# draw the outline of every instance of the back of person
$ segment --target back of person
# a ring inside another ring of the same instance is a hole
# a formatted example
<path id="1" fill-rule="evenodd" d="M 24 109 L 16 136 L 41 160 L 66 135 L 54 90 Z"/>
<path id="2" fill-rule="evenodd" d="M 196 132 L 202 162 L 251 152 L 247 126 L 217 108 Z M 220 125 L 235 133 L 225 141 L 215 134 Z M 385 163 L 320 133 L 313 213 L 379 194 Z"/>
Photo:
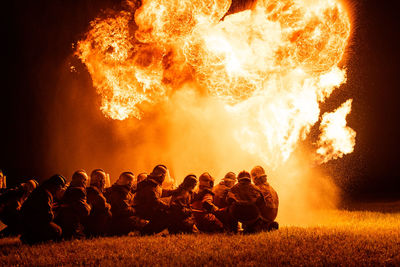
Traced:
<path id="1" fill-rule="evenodd" d="M 198 231 L 194 224 L 194 220 L 191 207 L 191 203 L 193 196 L 193 190 L 197 183 L 197 177 L 192 174 L 187 176 L 186 176 L 183 182 L 173 194 L 171 198 L 170 203 L 169 215 L 171 220 L 168 228 L 169 232 L 173 234 L 182 233 L 193 233 Z"/>
<path id="2" fill-rule="evenodd" d="M 89 216 L 85 221 L 85 232 L 88 237 L 105 235 L 109 232 L 110 228 L 111 220 L 112 216 L 111 211 L 111 206 L 106 200 L 102 192 L 104 189 L 106 182 L 106 173 L 101 169 L 97 169 L 91 172 L 90 186 L 86 189 L 87 195 L 87 203 L 90 205 L 91 209 Z"/>
<path id="3" fill-rule="evenodd" d="M 89 179 L 87 175 L 83 170 L 79 170 L 73 174 L 71 183 L 65 192 L 60 202 L 61 205 L 58 212 L 55 222 L 61 226 L 63 230 L 63 238 L 67 239 L 74 238 L 84 238 L 83 223 L 89 215 L 90 211 L 90 207 L 87 202 L 86 195 L 86 186 Z"/>
<path id="4" fill-rule="evenodd" d="M 171 196 L 174 190 L 165 190 L 161 187 L 168 173 L 167 168 L 163 165 L 157 165 L 149 175 L 142 181 L 137 185 L 137 190 L 134 199 L 135 207 L 139 215 L 146 219 L 150 219 L 159 213 L 163 213 L 167 211 L 169 207 L 161 198 Z"/>
<path id="5" fill-rule="evenodd" d="M 129 185 L 113 184 L 111 188 L 110 195 L 111 211 L 114 219 L 115 218 L 124 218 L 132 216 L 136 213 L 132 206 L 133 202 L 133 196 L 131 192 L 130 191 L 131 187 Z"/>
<path id="6" fill-rule="evenodd" d="M 62 231 L 61 227 L 53 222 L 54 216 L 52 208 L 53 204 L 53 196 L 57 194 L 65 184 L 65 178 L 60 175 L 54 175 L 35 190 L 32 193 L 24 203 L 21 209 L 21 220 L 23 227 L 22 229 L 21 242 L 31 244 L 52 240 L 59 240 L 61 237 Z"/>
<path id="7" fill-rule="evenodd" d="M 257 223 L 260 218 L 260 208 L 264 206 L 265 204 L 264 198 L 261 191 L 257 187 L 251 183 L 251 178 L 249 173 L 243 170 L 238 176 L 239 181 L 236 185 L 232 187 L 227 196 L 227 202 L 230 204 L 229 211 L 232 217 L 233 218 L 241 222 L 246 232 L 253 232 L 253 226 Z"/>
<path id="8" fill-rule="evenodd" d="M 129 172 L 123 172 L 120 176 L 116 182 L 111 188 L 111 192 L 110 197 L 112 218 L 111 227 L 111 234 L 118 235 L 124 235 L 130 232 L 135 231 L 140 231 L 147 223 L 147 221 L 140 219 L 137 215 L 135 210 L 132 205 L 133 203 L 133 195 L 131 191 L 134 181 L 134 177 L 133 173 Z"/>
<path id="9" fill-rule="evenodd" d="M 81 238 L 84 236 L 83 227 L 83 222 L 89 215 L 90 211 L 90 207 L 87 203 L 86 198 L 86 193 L 84 188 L 80 187 L 70 187 L 66 191 L 61 201 L 61 206 L 59 212 L 55 221 L 62 227 L 63 231 L 63 237 L 67 239 L 74 237 L 75 238 Z"/>
<path id="10" fill-rule="evenodd" d="M 236 181 L 236 177 L 235 173 L 231 172 L 228 172 L 217 186 L 215 186 L 213 190 L 214 194 L 214 204 L 219 208 L 224 208 L 228 206 L 226 202 L 226 198 L 229 191 L 232 188 Z"/>
<path id="11" fill-rule="evenodd" d="M 214 200 L 214 194 L 212 190 L 213 189 L 214 179 L 209 173 L 203 173 L 199 178 L 199 191 L 195 196 L 192 205 L 193 209 L 195 209 L 194 216 L 197 228 L 203 232 L 223 232 L 224 228 L 222 223 L 213 213 L 219 209 L 213 204 Z"/>
<path id="12" fill-rule="evenodd" d="M 231 188 L 227 195 L 228 200 L 229 198 L 233 199 L 237 202 L 244 202 L 248 203 L 255 204 L 263 198 L 262 192 L 261 192 L 259 188 L 258 188 L 249 181 L 251 180 L 241 180 L 241 181 Z"/>
<path id="13" fill-rule="evenodd" d="M 37 187 L 37 182 L 34 180 L 30 180 L 26 183 L 21 184 L 14 188 L 9 189 L 3 193 L 0 197 L 0 220 L 8 227 L 1 231 L 0 235 L 3 236 L 17 235 L 20 231 L 21 222 L 20 221 L 20 210 L 22 205 L 29 196 L 33 190 Z"/>
<path id="14" fill-rule="evenodd" d="M 257 166 L 252 169 L 251 174 L 252 179 L 255 185 L 259 188 L 263 195 L 265 200 L 265 207 L 261 210 L 261 214 L 264 219 L 269 222 L 273 222 L 276 218 L 278 213 L 279 199 L 277 193 L 267 181 L 267 176 L 264 169 L 260 166 Z"/>
<path id="15" fill-rule="evenodd" d="M 214 203 L 217 207 L 221 208 L 225 208 L 227 206 L 226 199 L 227 194 L 230 189 L 230 188 L 225 185 L 223 180 L 217 185 L 215 186 L 213 190 L 214 196 Z"/>
<path id="16" fill-rule="evenodd" d="M 263 217 L 267 220 L 272 222 L 276 219 L 278 212 L 279 200 L 277 192 L 272 188 L 269 183 L 265 182 L 267 183 L 258 184 L 256 185 L 260 190 L 263 194 L 265 200 L 266 206 L 266 208 L 261 212 Z"/>
<path id="17" fill-rule="evenodd" d="M 23 224 L 27 227 L 33 227 L 31 228 L 39 227 L 52 221 L 54 218 L 53 210 L 52 209 L 53 197 L 51 193 L 43 187 L 39 187 L 38 189 L 34 190 L 28 199 L 26 200 L 21 209 L 21 217 Z"/>
<path id="18" fill-rule="evenodd" d="M 170 222 L 168 213 L 169 209 L 169 205 L 164 202 L 161 198 L 171 196 L 174 192 L 174 190 L 168 190 L 161 188 L 164 181 L 169 174 L 167 167 L 164 165 L 157 165 L 145 180 L 144 180 L 137 185 L 137 191 L 134 198 L 135 208 L 139 217 L 150 221 L 140 232 L 144 235 L 149 235 L 160 232 L 167 228 Z"/>
<path id="19" fill-rule="evenodd" d="M 102 193 L 98 188 L 93 186 L 87 188 L 87 201 L 91 208 L 91 211 L 85 223 L 85 231 L 88 236 L 96 236 L 103 235 L 107 234 L 111 220 L 112 215 L 111 212 L 111 207 L 109 203 L 107 203 L 105 198 Z"/>
<path id="20" fill-rule="evenodd" d="M 153 213 L 158 211 L 159 209 L 163 209 L 168 208 L 166 204 L 160 199 L 162 194 L 162 190 L 161 185 L 149 177 L 137 184 L 137 189 L 136 193 L 134 197 L 134 202 L 136 209 L 139 215 L 145 218 L 149 218 Z"/>

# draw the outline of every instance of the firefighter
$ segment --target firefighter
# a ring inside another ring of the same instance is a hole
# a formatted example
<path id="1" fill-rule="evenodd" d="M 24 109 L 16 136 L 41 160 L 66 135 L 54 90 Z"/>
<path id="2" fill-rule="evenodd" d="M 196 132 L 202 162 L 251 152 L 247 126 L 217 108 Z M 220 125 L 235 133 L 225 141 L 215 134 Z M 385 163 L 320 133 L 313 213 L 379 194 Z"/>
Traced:
<path id="1" fill-rule="evenodd" d="M 0 196 L 0 219 L 7 227 L 0 232 L 0 236 L 4 237 L 7 236 L 14 236 L 20 234 L 20 210 L 23 204 L 32 192 L 38 185 L 37 180 L 32 179 L 24 183 L 23 183 L 14 188 L 10 188 L 3 192 Z"/>
<path id="2" fill-rule="evenodd" d="M 236 177 L 235 173 L 231 172 L 228 172 L 224 177 L 222 181 L 216 186 L 215 186 L 213 190 L 214 194 L 214 204 L 219 208 L 223 208 L 227 207 L 226 198 L 228 192 L 234 185 L 236 181 Z"/>
<path id="3" fill-rule="evenodd" d="M 133 205 L 133 198 L 132 189 L 134 182 L 135 178 L 133 172 L 123 172 L 119 177 L 117 181 L 112 185 L 110 197 L 112 218 L 111 229 L 111 234 L 118 235 L 125 235 L 133 231 L 137 231 L 142 229 L 147 222 L 143 220 L 136 216 L 136 212 L 132 205 Z"/>
<path id="4" fill-rule="evenodd" d="M 174 192 L 174 190 L 170 190 L 162 189 L 162 185 L 168 174 L 168 168 L 164 165 L 157 165 L 145 180 L 141 181 L 137 186 L 137 191 L 134 200 L 136 210 L 139 217 L 151 221 L 144 228 L 142 231 L 143 236 L 160 232 L 167 228 L 169 223 L 168 214 L 169 205 L 160 199 L 162 198 L 171 196 Z"/>
<path id="5" fill-rule="evenodd" d="M 191 202 L 193 198 L 193 191 L 197 184 L 197 177 L 193 174 L 189 174 L 185 178 L 171 197 L 169 215 L 171 220 L 168 229 L 169 233 L 175 234 L 182 233 L 193 233 L 197 232 L 192 212 L 191 206 Z"/>
<path id="6" fill-rule="evenodd" d="M 238 183 L 231 188 L 227 195 L 227 202 L 229 206 L 229 212 L 232 218 L 237 221 L 241 222 L 245 233 L 251 233 L 260 231 L 260 224 L 262 229 L 265 224 L 265 222 L 260 215 L 260 211 L 266 206 L 263 194 L 256 186 L 251 183 L 251 175 L 247 171 L 243 171 L 238 174 Z"/>
<path id="7" fill-rule="evenodd" d="M 90 213 L 90 207 L 88 203 L 87 204 L 86 188 L 89 181 L 89 178 L 87 174 L 84 170 L 78 170 L 73 174 L 71 182 L 69 186 L 66 190 L 60 202 L 59 210 L 55 220 L 62 228 L 63 234 L 63 238 L 66 239 L 76 238 L 79 239 L 84 237 L 84 229 L 83 224 L 85 220 L 86 220 Z"/>
<path id="8" fill-rule="evenodd" d="M 193 200 L 192 206 L 194 210 L 194 216 L 197 228 L 203 232 L 221 232 L 225 229 L 222 223 L 213 213 L 215 213 L 218 211 L 218 207 L 213 204 L 214 193 L 212 191 L 214 183 L 214 178 L 207 172 L 200 175 L 199 180 L 199 189 Z"/>
<path id="9" fill-rule="evenodd" d="M 54 197 L 58 191 L 60 191 L 66 182 L 64 177 L 60 175 L 54 175 L 33 191 L 31 194 L 21 207 L 21 215 L 22 229 L 21 242 L 31 244 L 52 240 L 57 241 L 61 239 L 62 231 L 61 227 L 53 222 L 54 216 L 52 208 Z"/>
<path id="10" fill-rule="evenodd" d="M 92 172 L 90 178 L 90 187 L 86 188 L 87 194 L 87 203 L 90 205 L 91 209 L 89 216 L 84 223 L 86 236 L 92 237 L 93 236 L 104 236 L 109 232 L 112 215 L 111 212 L 111 206 L 106 200 L 103 194 L 106 182 L 106 174 L 102 169 L 97 169 Z"/>
<path id="11" fill-rule="evenodd" d="M 261 217 L 269 223 L 268 230 L 278 229 L 278 223 L 273 221 L 276 219 L 278 213 L 279 199 L 277 193 L 267 181 L 267 176 L 264 169 L 260 166 L 255 166 L 251 171 L 251 175 L 253 182 L 262 193 L 264 197 L 265 201 L 265 206 L 261 210 Z"/>

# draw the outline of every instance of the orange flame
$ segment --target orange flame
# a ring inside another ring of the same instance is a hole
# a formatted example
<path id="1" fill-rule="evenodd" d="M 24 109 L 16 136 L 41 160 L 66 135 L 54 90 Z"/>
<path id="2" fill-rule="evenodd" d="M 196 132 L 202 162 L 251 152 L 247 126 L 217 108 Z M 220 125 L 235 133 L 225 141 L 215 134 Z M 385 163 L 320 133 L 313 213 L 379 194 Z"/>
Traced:
<path id="1" fill-rule="evenodd" d="M 276 166 L 286 161 L 300 140 L 304 140 L 312 127 L 318 121 L 320 113 L 319 104 L 325 101 L 336 88 L 346 81 L 346 71 L 337 65 L 342 59 L 350 34 L 350 22 L 346 11 L 337 0 L 258 0 L 252 9 L 225 16 L 231 4 L 231 0 L 207 0 L 203 1 L 181 0 L 144 0 L 140 8 L 117 13 L 107 18 L 94 20 L 84 39 L 78 42 L 77 55 L 85 64 L 102 99 L 102 112 L 111 119 L 123 120 L 129 117 L 140 119 L 146 114 L 146 110 L 158 103 L 169 99 L 174 92 L 190 85 L 200 92 L 204 92 L 224 105 L 227 113 L 238 120 L 237 130 L 232 133 L 243 149 L 257 155 L 269 166 Z M 324 132 L 325 138 L 317 143 L 324 146 L 316 151 L 320 155 L 326 154 L 326 159 L 335 158 L 345 153 L 351 153 L 350 149 L 336 148 L 335 138 Z M 347 138 L 347 146 L 354 146 L 354 135 L 338 133 L 343 138 Z M 326 146 L 335 146 L 334 152 Z"/>
<path id="2" fill-rule="evenodd" d="M 317 150 L 317 153 L 319 157 L 319 161 L 323 163 L 327 162 L 332 159 L 336 159 L 346 154 L 353 152 L 354 148 L 356 134 L 354 130 L 346 126 L 346 116 L 350 113 L 352 100 L 350 98 L 332 113 L 324 113 L 322 117 L 322 121 L 320 126 L 321 134 L 317 143 L 319 147 Z"/>

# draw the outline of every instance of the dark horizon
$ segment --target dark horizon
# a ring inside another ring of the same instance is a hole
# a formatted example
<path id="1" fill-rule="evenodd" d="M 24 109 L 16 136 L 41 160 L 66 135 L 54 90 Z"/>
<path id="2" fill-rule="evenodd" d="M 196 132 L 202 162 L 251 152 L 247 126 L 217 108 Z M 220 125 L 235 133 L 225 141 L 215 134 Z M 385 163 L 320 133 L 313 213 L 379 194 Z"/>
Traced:
<path id="1" fill-rule="evenodd" d="M 85 33 L 91 21 L 104 9 L 120 6 L 120 0 L 90 0 L 78 1 L 44 0 L 35 2 L 21 1 L 9 1 L 5 10 L 8 14 L 5 25 L 6 61 L 5 83 L 1 92 L 1 123 L 2 129 L 0 167 L 9 178 L 10 184 L 24 177 L 38 177 L 45 180 L 50 172 L 44 159 L 49 152 L 49 138 L 53 138 L 50 129 L 54 121 L 47 114 L 60 114 L 60 120 L 68 118 L 69 122 L 64 126 L 72 132 L 71 128 L 78 127 L 72 122 L 79 116 L 73 112 L 79 106 L 89 117 L 98 118 L 102 116 L 98 106 L 98 99 L 87 72 L 78 74 L 91 92 L 73 92 L 74 96 L 68 97 L 65 88 L 59 86 L 60 82 L 74 76 L 67 71 L 59 72 L 63 68 L 80 63 L 73 56 L 73 44 Z M 397 59 L 399 54 L 396 38 L 400 32 L 396 23 L 397 9 L 394 1 L 380 3 L 370 0 L 350 1 L 353 8 L 353 31 L 347 54 L 347 83 L 339 88 L 321 108 L 324 109 L 334 102 L 353 98 L 353 107 L 348 119 L 349 126 L 357 132 L 355 151 L 342 159 L 330 161 L 325 167 L 344 191 L 346 196 L 361 198 L 380 197 L 400 197 L 400 179 L 397 156 L 399 149 L 400 128 L 397 121 L 399 94 Z M 93 137 L 97 140 L 109 140 L 112 136 L 112 126 L 118 123 L 106 123 L 107 119 L 102 119 L 103 123 L 97 123 L 91 131 L 96 133 Z M 110 145 L 119 144 L 117 140 L 110 140 Z M 72 153 L 67 147 L 65 153 Z"/>

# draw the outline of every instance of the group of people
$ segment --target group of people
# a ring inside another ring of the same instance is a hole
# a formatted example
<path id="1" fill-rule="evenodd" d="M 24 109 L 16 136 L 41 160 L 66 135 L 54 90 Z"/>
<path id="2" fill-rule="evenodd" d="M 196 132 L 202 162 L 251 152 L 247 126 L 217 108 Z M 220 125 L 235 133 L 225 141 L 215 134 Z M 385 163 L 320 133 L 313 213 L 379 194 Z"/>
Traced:
<path id="1" fill-rule="evenodd" d="M 0 194 L 0 219 L 7 227 L 1 232 L 1 236 L 20 235 L 22 242 L 30 244 L 54 240 L 113 235 L 125 235 L 131 232 L 137 232 L 143 235 L 149 235 L 161 232 L 167 229 L 170 234 L 205 232 L 209 233 L 228 232 L 236 233 L 240 231 L 251 233 L 278 229 L 279 225 L 275 220 L 277 215 L 279 202 L 277 193 L 269 184 L 264 169 L 260 166 L 254 167 L 251 172 L 243 171 L 236 176 L 234 172 L 228 172 L 219 184 L 214 186 L 215 179 L 207 172 L 200 175 L 188 174 L 177 188 L 167 189 L 162 186 L 169 172 L 165 165 L 157 165 L 150 174 L 142 173 L 136 177 L 132 172 L 123 172 L 112 186 L 105 188 L 108 175 L 103 169 L 93 170 L 90 176 L 83 170 L 78 170 L 73 174 L 71 182 L 67 184 L 66 179 L 60 175 L 54 175 L 40 185 L 33 179 L 14 188 L 3 190 Z"/>

